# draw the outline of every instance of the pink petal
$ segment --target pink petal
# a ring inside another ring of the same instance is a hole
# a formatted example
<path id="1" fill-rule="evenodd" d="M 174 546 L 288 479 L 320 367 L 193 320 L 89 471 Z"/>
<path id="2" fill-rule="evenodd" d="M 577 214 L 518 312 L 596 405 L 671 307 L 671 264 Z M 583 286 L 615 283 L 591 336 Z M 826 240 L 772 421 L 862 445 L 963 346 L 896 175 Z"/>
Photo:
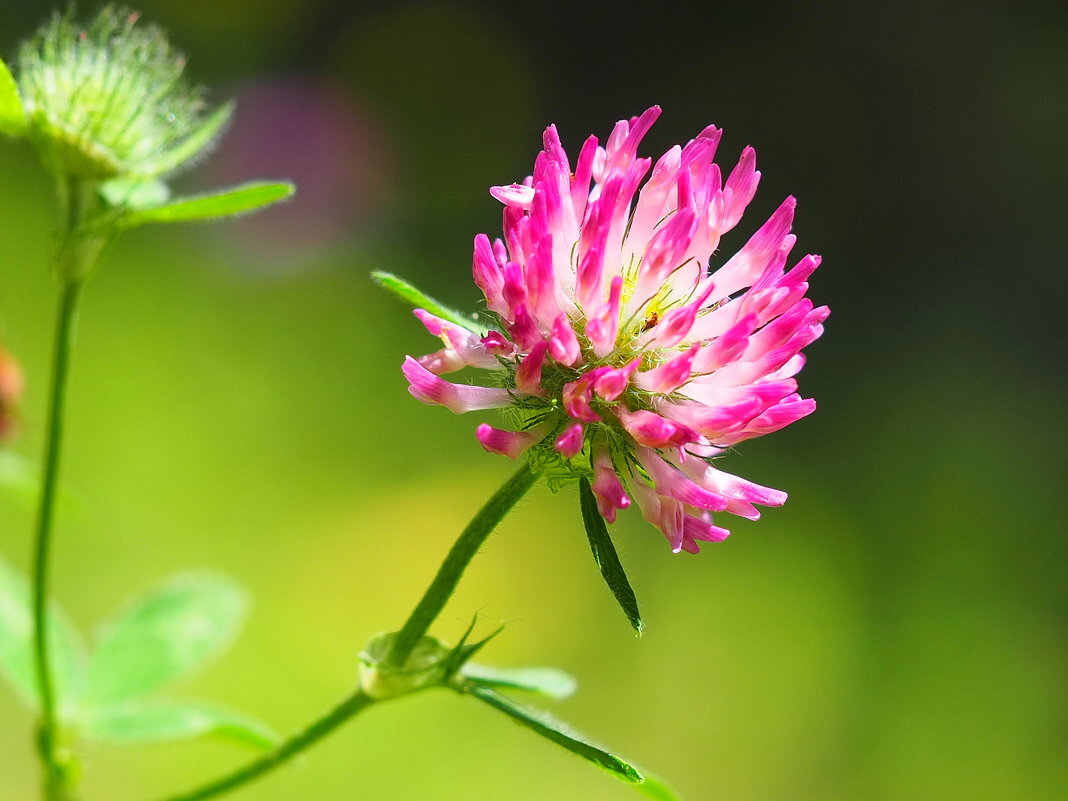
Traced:
<path id="1" fill-rule="evenodd" d="M 616 509 L 627 509 L 631 503 L 617 474 L 609 452 L 604 446 L 598 446 L 594 452 L 593 462 L 594 478 L 591 487 L 597 498 L 599 511 L 604 518 L 610 523 L 616 522 Z"/>
<path id="2" fill-rule="evenodd" d="M 603 419 L 592 409 L 591 402 L 593 398 L 591 384 L 587 375 L 577 380 L 566 384 L 562 389 L 562 403 L 567 414 L 574 419 L 584 422 L 598 422 Z"/>
<path id="3" fill-rule="evenodd" d="M 659 493 L 639 480 L 631 483 L 637 501 L 647 522 L 659 528 L 667 539 L 673 551 L 677 553 L 682 550 L 684 541 L 683 522 L 684 513 L 681 502 Z"/>
<path id="4" fill-rule="evenodd" d="M 613 351 L 619 330 L 620 303 L 623 279 L 618 275 L 613 278 L 608 301 L 596 310 L 586 324 L 585 332 L 590 341 L 596 355 L 602 358 Z"/>
<path id="5" fill-rule="evenodd" d="M 602 398 L 609 401 L 615 401 L 623 394 L 631 377 L 637 369 L 641 361 L 640 357 L 633 360 L 623 368 L 611 368 L 607 366 L 595 369 L 588 374 L 591 378 L 593 391 Z"/>
<path id="6" fill-rule="evenodd" d="M 693 370 L 698 373 L 708 373 L 718 369 L 724 365 L 739 358 L 746 348 L 749 341 L 749 336 L 757 327 L 757 317 L 753 315 L 747 315 L 708 345 L 701 349 L 694 359 Z"/>
<path id="7" fill-rule="evenodd" d="M 578 454 L 582 449 L 584 441 L 584 427 L 580 422 L 567 427 L 564 431 L 557 439 L 554 444 L 554 448 L 560 453 L 567 458 L 572 458 Z"/>
<path id="8" fill-rule="evenodd" d="M 516 345 L 502 333 L 498 331 L 491 331 L 480 340 L 487 351 L 487 352 L 497 357 L 506 357 L 514 355 L 516 351 Z"/>
<path id="9" fill-rule="evenodd" d="M 728 500 L 720 495 L 701 487 L 653 451 L 646 448 L 639 448 L 636 452 L 638 459 L 653 481 L 659 494 L 673 498 L 685 504 L 710 511 L 722 511 L 727 508 Z"/>
<path id="10" fill-rule="evenodd" d="M 746 147 L 742 152 L 739 162 L 729 175 L 723 191 L 722 205 L 715 224 L 717 231 L 721 234 L 733 229 L 740 220 L 746 207 L 754 197 L 761 175 L 756 169 L 756 153 L 752 147 Z"/>
<path id="11" fill-rule="evenodd" d="M 488 238 L 484 234 L 480 234 L 474 238 L 473 277 L 475 283 L 483 293 L 486 299 L 488 309 L 501 314 L 505 313 L 507 307 L 503 298 L 503 277 L 501 267 Z"/>
<path id="12" fill-rule="evenodd" d="M 642 342 L 644 348 L 667 348 L 672 347 L 687 339 L 696 320 L 698 312 L 704 305 L 715 289 L 714 285 L 709 283 L 697 299 L 679 307 L 674 308 L 662 317 L 656 325 L 648 331 Z"/>
<path id="13" fill-rule="evenodd" d="M 720 542 L 726 539 L 731 532 L 727 529 L 712 525 L 711 521 L 706 521 L 692 515 L 685 515 L 683 521 L 683 541 L 681 547 L 689 553 L 699 553 L 698 541 Z"/>
<path id="14" fill-rule="evenodd" d="M 566 314 L 560 314 L 554 322 L 551 337 L 549 343 L 549 351 L 554 360 L 563 366 L 573 366 L 578 362 L 581 356 L 580 346 L 570 321 Z"/>
<path id="15" fill-rule="evenodd" d="M 660 393 L 671 393 L 690 380 L 692 372 L 694 360 L 701 346 L 695 344 L 689 350 L 650 370 L 639 373 L 636 382 L 638 386 L 651 392 Z"/>
<path id="16" fill-rule="evenodd" d="M 410 383 L 409 392 L 415 397 L 425 403 L 445 406 L 455 413 L 460 414 L 470 411 L 506 407 L 512 403 L 512 394 L 506 389 L 490 388 L 450 383 L 433 374 L 409 355 L 402 366 L 402 372 Z"/>
<path id="17" fill-rule="evenodd" d="M 530 395 L 545 395 L 544 390 L 541 385 L 542 370 L 549 343 L 543 340 L 537 343 L 522 360 L 516 372 L 516 385 L 519 390 Z"/>
<path id="18" fill-rule="evenodd" d="M 440 358 L 430 360 L 440 369 L 436 369 L 422 359 L 419 362 L 436 374 L 457 370 L 465 366 L 471 366 L 483 368 L 492 368 L 497 366 L 496 358 L 486 350 L 481 338 L 472 332 L 434 315 L 422 309 L 416 309 L 412 312 L 424 325 L 431 334 L 440 338 L 446 346 L 445 350 L 439 352 Z"/>
<path id="19" fill-rule="evenodd" d="M 490 194 L 496 199 L 507 206 L 510 206 L 526 210 L 530 209 L 534 196 L 534 192 L 533 188 L 516 184 L 512 184 L 505 186 L 495 186 L 490 188 Z"/>
<path id="20" fill-rule="evenodd" d="M 521 349 L 528 350 L 542 340 L 542 335 L 534 319 L 525 303 L 521 303 L 514 308 L 514 322 L 507 327 L 512 338 Z"/>
<path id="21" fill-rule="evenodd" d="M 701 436 L 695 430 L 684 424 L 670 420 L 654 412 L 646 410 L 630 411 L 624 408 L 618 408 L 616 413 L 624 427 L 637 443 L 652 448 L 662 448 L 675 447 L 699 440 Z"/>
<path id="22" fill-rule="evenodd" d="M 509 431 L 495 428 L 485 424 L 480 424 L 476 431 L 476 435 L 483 448 L 488 452 L 509 457 L 515 459 L 530 447 L 544 438 L 547 429 L 543 426 L 524 432 Z"/>
<path id="23" fill-rule="evenodd" d="M 816 400 L 795 398 L 786 400 L 750 421 L 744 429 L 724 437 L 718 443 L 724 446 L 729 446 L 745 440 L 768 434 L 781 429 L 814 412 L 816 408 Z"/>
<path id="24" fill-rule="evenodd" d="M 596 137 L 591 135 L 584 143 L 577 160 L 574 174 L 571 185 L 572 200 L 577 218 L 581 221 L 585 214 L 590 188 L 590 183 L 592 176 L 594 159 L 598 149 L 598 141 Z"/>
<path id="25" fill-rule="evenodd" d="M 755 233 L 741 250 L 712 275 L 721 295 L 731 295 L 740 289 L 751 286 L 763 272 L 768 263 L 778 252 L 784 240 L 789 234 L 797 201 L 792 197 L 788 197 L 761 228 Z"/>

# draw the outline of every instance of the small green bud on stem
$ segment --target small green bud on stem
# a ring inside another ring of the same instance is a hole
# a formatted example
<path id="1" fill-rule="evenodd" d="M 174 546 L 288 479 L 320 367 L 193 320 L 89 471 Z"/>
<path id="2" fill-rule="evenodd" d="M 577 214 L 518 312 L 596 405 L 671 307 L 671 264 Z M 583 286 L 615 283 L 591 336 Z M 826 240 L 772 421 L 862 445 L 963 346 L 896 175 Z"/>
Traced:
<path id="1" fill-rule="evenodd" d="M 184 79 L 185 57 L 173 50 L 160 28 L 139 23 L 139 14 L 108 5 L 83 27 L 68 13 L 55 15 L 19 50 L 15 74 L 25 116 L 25 135 L 35 145 L 47 167 L 55 174 L 97 183 L 119 176 L 155 176 L 174 170 L 207 146 L 222 126 L 216 115 L 205 117 L 204 91 Z"/>

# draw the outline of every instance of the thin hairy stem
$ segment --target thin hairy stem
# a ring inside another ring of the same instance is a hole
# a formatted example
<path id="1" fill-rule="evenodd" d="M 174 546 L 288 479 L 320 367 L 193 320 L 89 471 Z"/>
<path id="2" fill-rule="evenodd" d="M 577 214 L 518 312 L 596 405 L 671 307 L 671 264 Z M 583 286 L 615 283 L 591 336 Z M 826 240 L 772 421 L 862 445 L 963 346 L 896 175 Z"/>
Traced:
<path id="1" fill-rule="evenodd" d="M 468 524 L 451 549 L 433 581 L 395 639 L 385 662 L 394 666 L 403 666 L 413 649 L 438 616 L 453 593 L 465 570 L 488 536 L 506 515 L 534 484 L 539 476 L 525 461 L 511 478 L 502 485 Z"/>
<path id="2" fill-rule="evenodd" d="M 75 281 L 66 281 L 62 288 L 57 312 L 50 392 L 46 429 L 46 442 L 42 475 L 40 499 L 36 526 L 33 567 L 34 662 L 40 701 L 38 744 L 44 772 L 44 797 L 50 801 L 59 801 L 67 796 L 68 773 L 60 753 L 56 687 L 51 668 L 49 623 L 47 611 L 49 592 L 49 568 L 51 544 L 64 425 L 64 413 L 71 353 L 81 284 Z"/>
<path id="3" fill-rule="evenodd" d="M 258 778 L 287 762 L 325 737 L 375 701 L 359 690 L 320 718 L 270 752 L 227 775 L 187 792 L 167 797 L 164 801 L 200 801 L 229 792 Z"/>
<path id="4" fill-rule="evenodd" d="M 416 644 L 436 618 L 455 589 L 465 569 L 490 533 L 526 492 L 533 486 L 539 475 L 524 462 L 523 466 L 491 497 L 463 531 L 447 556 L 437 575 L 397 637 L 386 662 L 391 665 L 403 665 Z M 375 701 L 360 689 L 329 712 L 267 754 L 228 774 L 191 791 L 168 797 L 160 801 L 200 801 L 226 793 L 258 778 L 287 762 L 335 730 Z"/>

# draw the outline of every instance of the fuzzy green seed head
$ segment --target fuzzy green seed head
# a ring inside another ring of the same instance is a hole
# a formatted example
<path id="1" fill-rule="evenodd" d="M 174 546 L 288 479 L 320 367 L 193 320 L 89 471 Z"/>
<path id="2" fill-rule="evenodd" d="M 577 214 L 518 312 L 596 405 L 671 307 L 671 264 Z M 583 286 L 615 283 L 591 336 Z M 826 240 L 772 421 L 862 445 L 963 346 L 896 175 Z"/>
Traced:
<path id="1" fill-rule="evenodd" d="M 98 181 L 120 176 L 155 176 L 171 171 L 206 147 L 230 114 L 227 107 L 205 119 L 204 91 L 184 80 L 185 58 L 171 48 L 163 32 L 155 26 L 138 24 L 139 15 L 109 5 L 83 28 L 69 14 L 56 14 L 19 51 L 16 76 L 26 117 L 28 138 L 36 145 L 49 169 L 59 175 Z"/>

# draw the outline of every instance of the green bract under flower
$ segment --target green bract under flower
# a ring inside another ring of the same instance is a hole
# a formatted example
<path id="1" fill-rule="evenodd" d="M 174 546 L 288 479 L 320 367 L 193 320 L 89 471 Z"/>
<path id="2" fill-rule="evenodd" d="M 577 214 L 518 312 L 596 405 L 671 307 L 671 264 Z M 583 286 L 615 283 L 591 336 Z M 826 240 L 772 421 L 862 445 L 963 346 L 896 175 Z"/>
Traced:
<path id="1" fill-rule="evenodd" d="M 68 14 L 54 16 L 19 51 L 15 76 L 24 114 L 23 134 L 36 146 L 49 169 L 59 175 L 99 182 L 119 176 L 151 177 L 168 173 L 194 157 L 215 137 L 232 112 L 228 105 L 205 117 L 204 91 L 184 80 L 185 58 L 171 48 L 163 32 L 155 26 L 138 24 L 138 14 L 108 6 L 83 28 Z"/>

